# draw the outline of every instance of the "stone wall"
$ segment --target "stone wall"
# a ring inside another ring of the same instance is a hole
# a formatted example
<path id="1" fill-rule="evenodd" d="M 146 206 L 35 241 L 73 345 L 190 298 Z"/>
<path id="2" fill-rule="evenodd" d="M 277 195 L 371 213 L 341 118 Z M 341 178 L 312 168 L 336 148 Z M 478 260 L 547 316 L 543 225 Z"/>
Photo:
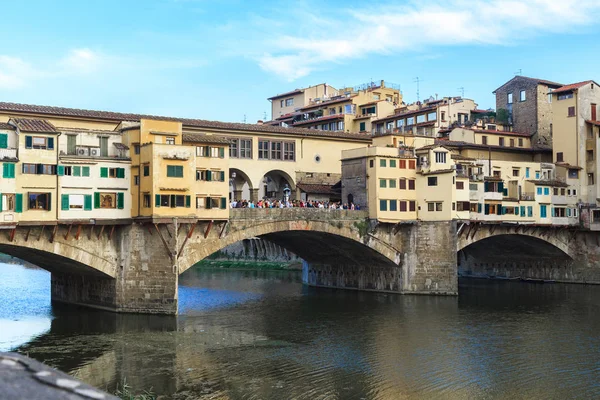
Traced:
<path id="1" fill-rule="evenodd" d="M 368 205 L 367 177 L 366 176 L 367 167 L 366 165 L 367 161 L 364 157 L 360 159 L 342 160 L 342 202 L 349 202 L 349 195 L 352 195 L 354 204 L 360 205 L 361 208 L 366 210 Z"/>

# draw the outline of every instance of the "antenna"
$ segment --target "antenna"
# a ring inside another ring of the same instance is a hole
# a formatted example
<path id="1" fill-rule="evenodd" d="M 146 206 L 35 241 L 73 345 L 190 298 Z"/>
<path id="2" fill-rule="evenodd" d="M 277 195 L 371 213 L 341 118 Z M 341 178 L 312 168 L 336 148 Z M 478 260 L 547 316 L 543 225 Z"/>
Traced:
<path id="1" fill-rule="evenodd" d="M 462 91 L 461 92 L 461 97 L 464 98 L 464 87 L 461 87 L 456 90 Z"/>
<path id="2" fill-rule="evenodd" d="M 263 116 L 263 120 L 266 121 L 267 119 L 267 115 L 266 111 L 264 111 Z"/>
<path id="3" fill-rule="evenodd" d="M 516 73 L 515 71 L 515 75 L 522 75 L 522 69 L 519 69 Z"/>
<path id="4" fill-rule="evenodd" d="M 414 78 L 413 82 L 416 82 L 417 86 L 417 101 L 421 100 L 420 99 L 420 82 L 424 81 L 418 77 L 417 77 L 415 78 Z"/>
<path id="5" fill-rule="evenodd" d="M 244 114 L 243 121 L 244 125 L 246 123 L 247 119 L 246 114 Z"/>

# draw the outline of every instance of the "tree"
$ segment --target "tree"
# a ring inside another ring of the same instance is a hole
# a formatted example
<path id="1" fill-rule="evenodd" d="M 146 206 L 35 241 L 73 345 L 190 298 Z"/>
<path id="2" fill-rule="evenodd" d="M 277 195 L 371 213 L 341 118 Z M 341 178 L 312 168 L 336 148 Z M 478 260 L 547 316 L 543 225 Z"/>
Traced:
<path id="1" fill-rule="evenodd" d="M 496 122 L 499 123 L 504 124 L 508 124 L 509 116 L 509 114 L 507 110 L 502 108 L 499 108 L 496 113 Z"/>

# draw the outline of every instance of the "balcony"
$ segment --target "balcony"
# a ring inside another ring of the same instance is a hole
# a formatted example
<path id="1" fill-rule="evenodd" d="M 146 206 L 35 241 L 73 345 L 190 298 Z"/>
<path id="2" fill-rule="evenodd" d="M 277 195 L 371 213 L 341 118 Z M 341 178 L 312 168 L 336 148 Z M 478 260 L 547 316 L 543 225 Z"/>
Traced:
<path id="1" fill-rule="evenodd" d="M 522 192 L 519 198 L 520 198 L 520 201 L 534 201 L 535 199 L 535 194 L 532 192 Z"/>
<path id="2" fill-rule="evenodd" d="M 484 192 L 484 200 L 491 200 L 502 201 L 503 199 L 503 193 L 501 192 Z"/>
<path id="3" fill-rule="evenodd" d="M 16 160 L 17 158 L 17 149 L 5 148 L 7 149 L 0 149 L 0 160 Z"/>
<path id="4" fill-rule="evenodd" d="M 468 172 L 463 169 L 457 169 L 456 172 L 456 177 L 459 178 L 469 178 Z"/>

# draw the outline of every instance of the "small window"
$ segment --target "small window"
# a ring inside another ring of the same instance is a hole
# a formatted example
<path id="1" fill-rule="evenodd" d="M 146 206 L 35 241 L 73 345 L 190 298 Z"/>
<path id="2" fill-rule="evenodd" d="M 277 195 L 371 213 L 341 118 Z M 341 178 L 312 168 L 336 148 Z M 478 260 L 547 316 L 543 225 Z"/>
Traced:
<path id="1" fill-rule="evenodd" d="M 139 155 L 140 153 L 140 146 L 139 144 L 135 144 L 133 145 L 134 149 L 134 154 Z"/>
<path id="2" fill-rule="evenodd" d="M 384 159 L 380 159 L 380 167 L 386 167 L 386 160 Z"/>
<path id="3" fill-rule="evenodd" d="M 387 186 L 387 180 L 385 179 L 380 179 L 380 183 L 379 187 L 382 188 L 386 188 Z"/>
<path id="4" fill-rule="evenodd" d="M 389 179 L 389 188 L 396 188 L 396 179 Z"/>
<path id="5" fill-rule="evenodd" d="M 406 189 L 406 181 L 408 181 L 404 178 L 400 178 L 399 181 L 399 189 L 404 190 Z"/>
<path id="6" fill-rule="evenodd" d="M 411 190 L 415 190 L 415 181 L 414 179 L 410 179 L 409 181 L 408 179 L 408 189 Z"/>
<path id="7" fill-rule="evenodd" d="M 437 186 L 438 182 L 438 178 L 436 177 L 428 177 L 428 186 Z"/>
<path id="8" fill-rule="evenodd" d="M 397 164 L 396 166 L 396 160 L 390 160 L 389 167 L 392 168 L 396 168 Z"/>
<path id="9" fill-rule="evenodd" d="M 436 163 L 446 163 L 446 153 L 444 152 L 435 152 L 435 157 Z"/>
<path id="10" fill-rule="evenodd" d="M 139 175 L 135 175 L 134 178 L 134 184 L 135 186 L 139 186 L 140 184 L 140 177 Z"/>
<path id="11" fill-rule="evenodd" d="M 285 106 L 288 107 L 293 106 L 294 104 L 294 98 L 289 98 L 285 100 Z"/>
<path id="12" fill-rule="evenodd" d="M 568 172 L 568 178 L 571 179 L 578 179 L 579 171 L 576 169 L 569 169 Z"/>
<path id="13" fill-rule="evenodd" d="M 520 138 L 518 140 L 518 145 L 519 147 L 523 147 L 523 140 L 524 139 Z"/>
<path id="14" fill-rule="evenodd" d="M 505 141 L 503 137 L 500 137 L 499 140 L 499 146 L 503 146 L 505 145 Z"/>
<path id="15" fill-rule="evenodd" d="M 51 210 L 51 200 L 50 202 L 51 197 L 50 193 L 29 193 L 28 200 L 29 198 L 29 210 L 43 210 L 47 211 Z"/>
<path id="16" fill-rule="evenodd" d="M 511 147 L 515 147 L 515 140 L 511 138 L 509 141 L 509 146 Z"/>
<path id="17" fill-rule="evenodd" d="M 387 200 L 380 200 L 380 211 L 387 211 Z"/>
<path id="18" fill-rule="evenodd" d="M 389 211 L 397 211 L 397 201 L 395 200 L 390 200 L 389 203 Z"/>
<path id="19" fill-rule="evenodd" d="M 144 165 L 143 168 L 143 174 L 144 176 L 148 176 L 150 175 L 149 173 L 150 169 L 149 165 Z"/>
<path id="20" fill-rule="evenodd" d="M 95 208 L 113 209 L 117 207 L 117 197 L 116 193 L 97 192 L 95 193 L 96 199 L 96 204 Z"/>
<path id="21" fill-rule="evenodd" d="M 166 144 L 169 145 L 175 145 L 175 137 L 167 137 L 166 140 Z"/>
<path id="22" fill-rule="evenodd" d="M 587 150 L 586 153 L 586 161 L 593 161 L 594 159 L 594 155 L 593 150 Z"/>
<path id="23" fill-rule="evenodd" d="M 569 108 L 568 106 L 568 117 L 574 117 L 575 115 L 575 108 L 574 106 L 570 106 Z"/>
<path id="24" fill-rule="evenodd" d="M 512 176 L 515 177 L 519 177 L 520 174 L 520 170 L 518 169 L 513 169 L 512 172 Z"/>
<path id="25" fill-rule="evenodd" d="M 431 212 L 435 211 L 435 203 L 428 203 L 428 211 Z"/>
<path id="26" fill-rule="evenodd" d="M 482 136 L 481 139 L 482 139 L 482 143 L 483 145 L 487 145 L 488 144 L 487 140 L 487 136 Z"/>
<path id="27" fill-rule="evenodd" d="M 370 160 L 369 163 L 369 167 L 372 168 L 374 167 L 374 160 Z"/>
<path id="28" fill-rule="evenodd" d="M 175 177 L 182 178 L 183 176 L 183 166 L 179 166 L 169 165 L 167 167 L 167 177 Z"/>
<path id="29" fill-rule="evenodd" d="M 507 102 L 508 104 L 512 104 L 513 102 L 513 93 L 508 93 L 507 98 Z"/>
<path id="30" fill-rule="evenodd" d="M 563 162 L 563 152 L 557 152 L 556 155 L 556 161 L 559 162 Z"/>
<path id="31" fill-rule="evenodd" d="M 593 173 L 588 173 L 588 185 L 593 185 L 595 184 L 594 175 Z"/>
<path id="32" fill-rule="evenodd" d="M 406 169 L 406 160 L 400 160 L 399 163 L 399 168 L 402 169 Z"/>
<path id="33" fill-rule="evenodd" d="M 522 102 L 526 101 L 526 92 L 525 90 L 521 90 L 520 93 L 520 101 Z"/>
<path id="34" fill-rule="evenodd" d="M 151 206 L 151 199 L 150 194 L 144 194 L 143 197 L 143 207 L 146 208 L 150 208 Z"/>
<path id="35" fill-rule="evenodd" d="M 457 181 L 456 184 L 456 189 L 459 190 L 463 190 L 464 188 L 464 182 L 462 181 Z"/>
<path id="36" fill-rule="evenodd" d="M 442 211 L 442 204 L 444 203 L 440 202 L 436 202 L 438 203 L 435 203 L 436 207 L 436 211 Z"/>

